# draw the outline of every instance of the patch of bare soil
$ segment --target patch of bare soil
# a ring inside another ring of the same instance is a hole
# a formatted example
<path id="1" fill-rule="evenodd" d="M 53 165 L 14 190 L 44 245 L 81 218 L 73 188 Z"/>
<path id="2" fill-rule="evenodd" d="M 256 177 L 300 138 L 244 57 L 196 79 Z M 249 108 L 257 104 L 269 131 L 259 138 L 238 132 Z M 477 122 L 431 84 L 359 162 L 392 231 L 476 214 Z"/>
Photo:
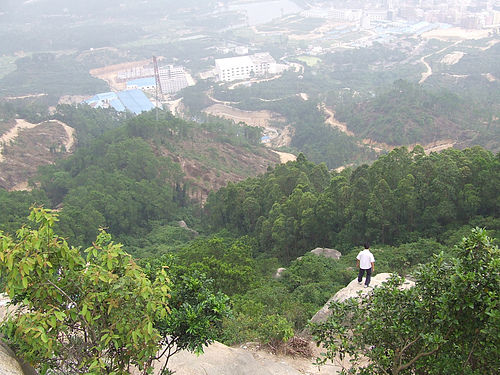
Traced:
<path id="1" fill-rule="evenodd" d="M 59 100 L 59 104 L 69 104 L 71 105 L 81 103 L 89 98 L 89 96 L 77 95 L 64 95 L 66 96 L 62 96 Z"/>
<path id="2" fill-rule="evenodd" d="M 453 65 L 459 62 L 459 61 L 466 53 L 459 51 L 455 51 L 455 52 L 448 54 L 443 57 L 440 62 L 444 64 L 451 65 Z"/>
<path id="3" fill-rule="evenodd" d="M 497 80 L 497 79 L 494 75 L 490 73 L 487 73 L 482 75 L 486 76 L 485 77 L 489 82 L 493 82 Z"/>
<path id="4" fill-rule="evenodd" d="M 280 162 L 285 164 L 289 161 L 295 161 L 297 157 L 294 155 L 290 153 L 281 152 L 273 150 L 280 158 Z"/>
<path id="5" fill-rule="evenodd" d="M 3 134 L 0 139 L 1 148 L 0 173 L 0 187 L 7 190 L 22 189 L 27 189 L 27 181 L 34 176 L 38 167 L 42 165 L 50 164 L 59 158 L 64 157 L 72 149 L 74 144 L 73 129 L 62 123 L 57 121 L 50 121 L 38 124 L 32 124 L 23 120 L 16 120 L 16 124 L 12 123 L 8 131 Z"/>
<path id="6" fill-rule="evenodd" d="M 284 122 L 286 120 L 277 114 L 267 110 L 257 111 L 248 111 L 242 110 L 229 106 L 221 104 L 216 104 L 204 109 L 203 112 L 229 119 L 236 122 L 234 123 L 243 122 L 250 126 L 256 126 L 265 128 L 269 126 L 271 120 L 280 121 Z"/>
<path id="7" fill-rule="evenodd" d="M 90 70 L 90 74 L 95 77 L 101 79 L 105 81 L 113 88 L 117 90 L 122 90 L 126 89 L 126 82 L 118 82 L 117 78 L 117 74 L 125 70 L 147 65 L 153 62 L 150 60 L 142 60 L 140 61 L 130 62 L 112 65 L 107 66 Z"/>
<path id="8" fill-rule="evenodd" d="M 421 34 L 421 38 L 429 39 L 433 38 L 447 41 L 451 40 L 464 39 L 480 39 L 484 38 L 488 36 L 489 32 L 488 30 L 468 30 L 456 27 L 452 28 L 444 29 L 435 29 Z"/>
<path id="9" fill-rule="evenodd" d="M 181 156 L 166 148 L 156 150 L 160 155 L 169 157 L 179 164 L 184 175 L 183 180 L 190 183 L 191 197 L 204 204 L 210 191 L 215 191 L 226 186 L 228 182 L 239 182 L 249 177 L 253 177 L 266 172 L 269 165 L 273 165 L 280 162 L 279 157 L 270 150 L 260 148 L 257 152 L 244 148 L 234 146 L 228 143 L 205 142 L 191 141 L 181 141 L 177 144 L 179 149 L 183 150 L 184 154 L 193 153 L 189 156 Z"/>

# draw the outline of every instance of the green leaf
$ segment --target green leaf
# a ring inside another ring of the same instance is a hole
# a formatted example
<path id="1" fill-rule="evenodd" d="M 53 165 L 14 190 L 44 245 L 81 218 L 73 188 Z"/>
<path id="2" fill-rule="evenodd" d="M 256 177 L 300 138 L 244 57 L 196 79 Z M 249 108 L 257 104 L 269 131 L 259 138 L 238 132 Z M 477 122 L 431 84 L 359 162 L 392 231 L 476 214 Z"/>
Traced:
<path id="1" fill-rule="evenodd" d="M 54 313 L 54 314 L 57 319 L 57 320 L 62 321 L 66 318 L 66 314 L 63 312 L 55 310 Z"/>

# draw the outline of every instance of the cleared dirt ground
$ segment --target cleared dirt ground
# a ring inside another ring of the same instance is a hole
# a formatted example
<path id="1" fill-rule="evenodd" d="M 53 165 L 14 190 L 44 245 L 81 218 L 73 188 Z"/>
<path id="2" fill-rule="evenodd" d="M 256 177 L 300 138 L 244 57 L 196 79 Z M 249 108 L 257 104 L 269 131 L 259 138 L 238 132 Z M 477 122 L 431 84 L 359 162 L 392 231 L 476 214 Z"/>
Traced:
<path id="1" fill-rule="evenodd" d="M 289 125 L 280 128 L 272 127 L 270 123 L 278 121 L 283 123 L 283 126 L 286 122 L 286 119 L 277 114 L 267 110 L 257 111 L 245 111 L 223 104 L 215 104 L 203 110 L 206 113 L 232 120 L 236 123 L 243 122 L 250 126 L 260 127 L 264 128 L 264 135 L 268 137 L 264 142 L 269 148 L 277 148 L 290 145 L 291 139 L 293 135 L 293 128 Z M 273 151 L 280 156 L 280 161 L 283 163 L 296 159 L 296 156 L 292 154 L 283 152 Z"/>
<path id="2" fill-rule="evenodd" d="M 234 108 L 226 105 L 220 104 L 216 104 L 204 109 L 203 112 L 229 119 L 236 122 L 234 123 L 243 122 L 250 126 L 262 127 L 266 128 L 270 126 L 270 120 L 286 122 L 286 120 L 282 117 L 277 114 L 271 112 L 266 110 L 258 111 L 246 111 Z"/>
<path id="3" fill-rule="evenodd" d="M 74 149 L 74 129 L 61 122 L 53 120 L 37 124 L 33 124 L 21 119 L 17 119 L 9 128 L 4 131 L 0 138 L 0 187 L 9 190 L 27 190 L 27 181 L 35 175 L 38 166 L 52 163 L 59 158 L 63 157 L 69 153 Z"/>

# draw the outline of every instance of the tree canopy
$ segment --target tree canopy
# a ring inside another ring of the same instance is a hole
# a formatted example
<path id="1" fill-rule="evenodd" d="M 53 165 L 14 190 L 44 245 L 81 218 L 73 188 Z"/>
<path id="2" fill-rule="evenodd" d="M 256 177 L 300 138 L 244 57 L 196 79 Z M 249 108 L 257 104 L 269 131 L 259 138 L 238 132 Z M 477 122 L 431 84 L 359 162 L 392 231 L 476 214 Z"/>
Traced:
<path id="1" fill-rule="evenodd" d="M 498 222 L 495 218 L 500 214 L 498 200 L 499 157 L 479 147 L 464 150 L 448 149 L 439 154 L 426 155 L 421 146 L 416 146 L 411 152 L 404 148 L 395 149 L 372 164 L 330 173 L 324 164 L 317 165 L 306 160 L 302 154 L 296 161 L 274 166 L 264 175 L 235 184 L 230 183 L 225 187 L 210 195 L 205 207 L 212 230 L 229 229 L 240 235 L 254 236 L 259 242 L 259 250 L 289 261 L 315 247 L 335 247 L 345 251 L 366 241 L 397 246 L 421 238 L 444 237 L 447 231 L 466 225 L 473 227 L 488 224 L 490 230 L 498 230 Z"/>

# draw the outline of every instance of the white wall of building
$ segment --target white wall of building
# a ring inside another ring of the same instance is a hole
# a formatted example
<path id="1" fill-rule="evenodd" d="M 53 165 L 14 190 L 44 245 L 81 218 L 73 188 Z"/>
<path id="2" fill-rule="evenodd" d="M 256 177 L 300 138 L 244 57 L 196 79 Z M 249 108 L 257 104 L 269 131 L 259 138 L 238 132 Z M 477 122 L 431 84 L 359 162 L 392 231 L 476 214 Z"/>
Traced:
<path id="1" fill-rule="evenodd" d="M 254 76 L 272 74 L 276 74 L 277 70 L 276 66 L 276 62 L 269 53 L 257 53 L 253 55 L 241 56 L 219 59 L 215 59 L 215 67 L 219 80 L 222 81 L 228 82 L 241 79 L 248 79 Z"/>

